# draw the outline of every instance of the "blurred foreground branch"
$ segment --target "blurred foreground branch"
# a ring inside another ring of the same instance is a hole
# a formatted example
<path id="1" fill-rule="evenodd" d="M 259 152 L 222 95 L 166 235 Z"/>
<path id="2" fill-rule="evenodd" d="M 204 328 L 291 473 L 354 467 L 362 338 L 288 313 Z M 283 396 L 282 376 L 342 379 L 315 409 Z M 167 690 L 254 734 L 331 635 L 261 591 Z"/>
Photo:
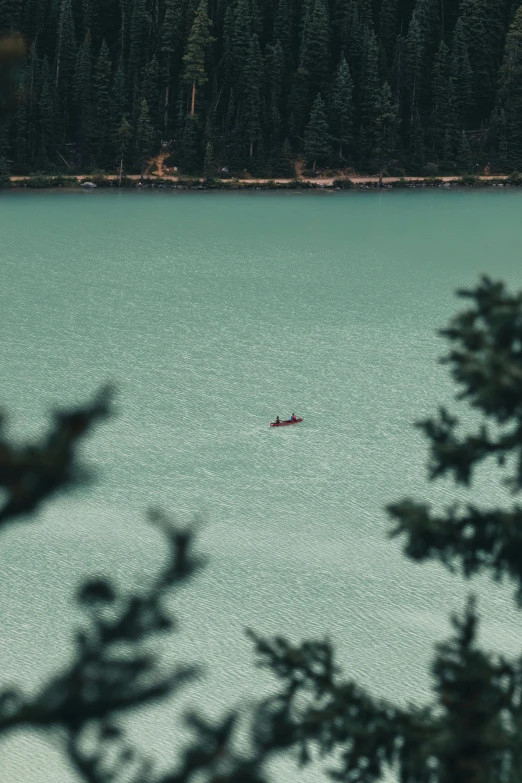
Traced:
<path id="1" fill-rule="evenodd" d="M 109 416 L 112 393 L 110 387 L 104 387 L 89 405 L 70 411 L 57 411 L 54 415 L 53 429 L 41 443 L 24 447 L 18 447 L 11 444 L 6 440 L 3 432 L 4 419 L 0 415 L 0 486 L 7 491 L 7 500 L 0 508 L 0 525 L 14 519 L 19 515 L 36 511 L 40 504 L 59 489 L 70 485 L 79 478 L 76 472 L 75 449 L 80 439 L 85 436 L 98 421 Z"/>
<path id="2" fill-rule="evenodd" d="M 191 664 L 165 669 L 153 642 L 175 628 L 165 600 L 201 566 L 201 559 L 193 554 L 194 530 L 177 530 L 161 512 L 153 511 L 148 520 L 162 531 L 170 554 L 167 563 L 144 592 L 123 596 L 106 580 L 88 580 L 77 597 L 90 622 L 76 633 L 74 661 L 31 698 L 15 687 L 0 693 L 0 734 L 25 726 L 45 728 L 64 738 L 63 747 L 79 774 L 89 783 L 267 783 L 267 761 L 284 753 L 305 765 L 319 756 L 331 758 L 331 778 L 348 783 L 373 783 L 392 773 L 403 783 L 519 783 L 522 779 L 522 657 L 508 658 L 482 650 L 477 642 L 478 613 L 472 597 L 461 614 L 452 618 L 452 638 L 437 645 L 431 671 L 434 697 L 427 706 L 398 705 L 376 698 L 340 673 L 328 641 L 307 641 L 298 646 L 280 636 L 268 641 L 249 631 L 260 665 L 271 670 L 279 683 L 276 694 L 254 706 L 249 714 L 224 707 L 222 720 L 209 721 L 193 711 L 186 719 L 194 735 L 171 771 L 159 772 L 155 761 L 138 752 L 125 737 L 119 719 L 128 712 L 172 695 L 201 673 Z M 502 478 L 513 462 L 515 470 L 506 476 L 514 493 L 522 487 L 522 294 L 510 295 L 503 285 L 484 278 L 475 290 L 460 293 L 472 304 L 442 332 L 453 347 L 446 360 L 460 389 L 457 399 L 467 401 L 484 420 L 470 435 L 459 435 L 458 420 L 446 411 L 420 424 L 430 443 L 430 478 L 449 474 L 459 483 L 471 483 L 477 465 L 492 456 Z M 391 535 L 403 537 L 406 556 L 414 560 L 436 559 L 467 577 L 485 569 L 496 578 L 507 577 L 513 582 L 520 602 L 522 594 L 522 510 L 517 504 L 508 509 L 452 506 L 443 514 L 433 514 L 427 504 L 406 497 L 388 507 L 394 524 Z M 43 500 L 75 480 L 75 451 L 80 437 L 109 412 L 109 397 L 106 391 L 82 409 L 56 415 L 52 433 L 41 444 L 20 450 L 0 440 L 0 482 L 9 495 L 0 518 L 4 522 L 36 509 Z M 248 717 L 250 728 L 249 745 L 238 743 L 239 726 Z"/>

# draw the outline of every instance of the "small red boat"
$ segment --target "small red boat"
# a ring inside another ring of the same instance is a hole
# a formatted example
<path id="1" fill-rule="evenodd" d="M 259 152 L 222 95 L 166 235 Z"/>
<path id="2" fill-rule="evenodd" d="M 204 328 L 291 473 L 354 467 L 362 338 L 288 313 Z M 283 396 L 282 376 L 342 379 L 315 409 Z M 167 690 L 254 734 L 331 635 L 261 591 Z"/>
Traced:
<path id="1" fill-rule="evenodd" d="M 303 421 L 303 418 L 299 418 L 294 421 L 290 419 L 291 420 L 286 420 L 280 421 L 279 423 L 275 422 L 269 424 L 272 427 L 286 426 L 295 424 L 299 423 Z"/>

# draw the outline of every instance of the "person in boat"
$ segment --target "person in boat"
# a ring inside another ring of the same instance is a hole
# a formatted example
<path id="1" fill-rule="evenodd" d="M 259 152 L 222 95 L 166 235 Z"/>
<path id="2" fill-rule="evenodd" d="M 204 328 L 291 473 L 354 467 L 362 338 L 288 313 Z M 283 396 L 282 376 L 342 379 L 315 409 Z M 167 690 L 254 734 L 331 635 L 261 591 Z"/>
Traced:
<path id="1" fill-rule="evenodd" d="M 275 422 L 276 425 L 279 425 L 280 424 L 280 420 L 279 416 L 277 416 Z"/>
<path id="2" fill-rule="evenodd" d="M 297 421 L 297 417 L 296 417 L 295 413 L 292 413 L 291 418 L 290 416 L 290 421 L 295 422 Z"/>

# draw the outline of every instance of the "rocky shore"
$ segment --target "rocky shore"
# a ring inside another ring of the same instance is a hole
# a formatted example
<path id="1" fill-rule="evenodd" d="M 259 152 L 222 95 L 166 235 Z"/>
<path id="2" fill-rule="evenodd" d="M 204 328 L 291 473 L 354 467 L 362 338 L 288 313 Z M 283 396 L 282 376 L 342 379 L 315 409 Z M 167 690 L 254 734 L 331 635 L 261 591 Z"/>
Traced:
<path id="1" fill-rule="evenodd" d="M 263 179 L 231 179 L 184 177 L 148 177 L 140 178 L 137 174 L 120 179 L 115 175 L 69 176 L 58 176 L 38 175 L 10 178 L 10 187 L 16 189 L 76 188 L 91 189 L 95 188 L 181 190 L 357 190 L 424 188 L 444 188 L 448 189 L 456 187 L 478 188 L 491 187 L 522 187 L 522 175 L 515 173 L 509 175 L 487 176 L 466 175 L 459 177 L 403 177 L 399 178 L 385 177 L 380 181 L 375 177 L 329 178 Z"/>

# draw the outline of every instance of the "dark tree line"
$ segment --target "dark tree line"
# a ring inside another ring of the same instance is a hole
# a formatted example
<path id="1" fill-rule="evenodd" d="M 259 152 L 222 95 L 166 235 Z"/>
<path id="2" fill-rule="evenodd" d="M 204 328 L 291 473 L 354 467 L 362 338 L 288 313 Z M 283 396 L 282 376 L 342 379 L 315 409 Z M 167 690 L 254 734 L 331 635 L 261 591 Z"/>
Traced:
<path id="1" fill-rule="evenodd" d="M 214 174 L 222 168 L 259 175 L 292 175 L 294 158 L 305 158 L 309 167 L 354 167 L 359 170 L 422 174 L 476 170 L 488 166 L 494 171 L 522 169 L 522 7 L 512 0 L 0 0 L 0 34 L 19 33 L 26 42 L 27 54 L 19 82 L 16 113 L 0 130 L 0 154 L 16 173 L 63 170 L 141 170 L 166 141 L 172 160 L 184 172 Z"/>

